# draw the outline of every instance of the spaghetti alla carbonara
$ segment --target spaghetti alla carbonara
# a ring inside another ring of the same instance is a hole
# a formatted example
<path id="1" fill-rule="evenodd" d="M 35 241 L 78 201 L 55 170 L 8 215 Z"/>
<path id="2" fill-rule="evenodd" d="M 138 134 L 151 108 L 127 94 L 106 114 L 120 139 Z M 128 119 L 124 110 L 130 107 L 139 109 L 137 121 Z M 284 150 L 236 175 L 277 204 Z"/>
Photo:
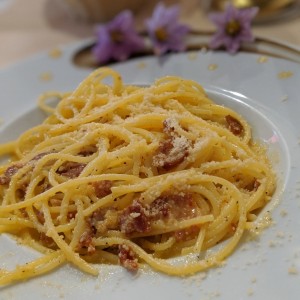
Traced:
<path id="1" fill-rule="evenodd" d="M 144 87 L 124 85 L 119 73 L 107 68 L 100 68 L 92 73 L 73 92 L 58 95 L 60 102 L 52 109 L 45 96 L 40 99 L 39 106 L 50 115 L 42 124 L 27 131 L 15 141 L 0 146 L 0 155 L 11 155 L 11 160 L 0 168 L 0 231 L 18 236 L 24 242 L 42 253 L 41 257 L 24 265 L 17 266 L 14 271 L 0 270 L 0 284 L 4 285 L 48 272 L 68 262 L 85 272 L 96 275 L 98 271 L 95 263 L 119 264 L 134 272 L 143 265 L 149 265 L 155 270 L 172 275 L 187 275 L 207 269 L 218 264 L 233 252 L 245 231 L 252 228 L 258 213 L 270 199 L 275 189 L 275 177 L 268 160 L 264 147 L 252 140 L 249 124 L 233 110 L 216 104 L 209 99 L 200 85 L 193 81 L 175 77 L 163 77 L 150 86 Z M 182 264 L 173 262 L 170 258 L 184 255 L 195 257 Z"/>

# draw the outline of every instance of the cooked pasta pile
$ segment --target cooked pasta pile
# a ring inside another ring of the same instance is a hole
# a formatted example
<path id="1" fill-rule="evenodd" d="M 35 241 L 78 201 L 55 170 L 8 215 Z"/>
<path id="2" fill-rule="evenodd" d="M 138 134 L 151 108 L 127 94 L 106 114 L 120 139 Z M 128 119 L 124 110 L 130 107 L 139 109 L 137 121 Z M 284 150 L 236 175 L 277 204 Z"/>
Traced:
<path id="1" fill-rule="evenodd" d="M 202 87 L 195 82 L 176 77 L 163 77 L 149 87 L 125 86 L 119 74 L 109 68 L 100 68 L 87 77 L 74 92 L 59 95 L 60 101 L 54 109 L 50 107 L 45 96 L 39 100 L 41 108 L 51 114 L 42 124 L 27 131 L 15 141 L 0 146 L 0 154 L 10 154 L 13 160 L 0 167 L 0 232 L 13 234 L 42 253 L 41 257 L 12 271 L 0 270 L 0 285 L 36 276 L 50 271 L 67 262 L 90 274 L 98 274 L 95 263 L 119 264 L 134 272 L 147 263 L 155 270 L 172 275 L 187 275 L 204 270 L 218 264 L 232 253 L 246 230 L 251 229 L 259 212 L 271 198 L 276 185 L 275 176 L 268 161 L 264 147 L 252 140 L 250 126 L 240 115 L 228 108 L 216 104 L 207 97 Z M 196 259 L 188 260 L 181 264 L 168 259 L 188 254 L 195 255 Z M 113 84 L 105 84 L 108 77 Z M 206 251 L 220 243 L 213 251 Z"/>

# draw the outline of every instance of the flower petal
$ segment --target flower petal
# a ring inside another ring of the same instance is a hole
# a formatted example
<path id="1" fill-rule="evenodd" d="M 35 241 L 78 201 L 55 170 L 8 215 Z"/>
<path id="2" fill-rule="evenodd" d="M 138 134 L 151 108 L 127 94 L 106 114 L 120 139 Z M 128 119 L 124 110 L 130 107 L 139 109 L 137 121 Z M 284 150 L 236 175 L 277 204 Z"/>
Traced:
<path id="1" fill-rule="evenodd" d="M 218 49 L 219 48 L 223 45 L 224 45 L 224 40 L 223 40 L 225 36 L 223 34 L 217 33 L 212 37 L 212 38 L 209 45 L 210 47 L 210 48 L 214 49 Z"/>
<path id="2" fill-rule="evenodd" d="M 257 14 L 259 10 L 259 8 L 257 7 L 254 7 L 250 8 L 241 10 L 239 17 L 242 22 L 248 22 L 250 23 L 254 18 Z"/>
<path id="3" fill-rule="evenodd" d="M 219 27 L 223 27 L 226 23 L 226 21 L 224 15 L 225 14 L 219 13 L 210 13 L 208 17 L 209 17 L 209 19 Z"/>
<path id="4" fill-rule="evenodd" d="M 214 22 L 217 28 L 216 32 L 211 39 L 210 46 L 212 49 L 216 49 L 222 46 L 224 46 L 229 53 L 236 53 L 240 48 L 242 42 L 250 42 L 254 40 L 254 37 L 251 30 L 251 24 L 252 20 L 258 12 L 258 8 L 243 9 L 239 10 L 231 4 L 229 4 L 223 13 L 213 14 L 210 15 L 210 19 Z M 237 25 L 237 30 L 233 32 L 227 31 L 227 26 L 232 24 L 233 20 Z"/>
<path id="5" fill-rule="evenodd" d="M 128 10 L 126 10 L 117 15 L 113 20 L 106 24 L 101 26 L 96 27 L 97 42 L 95 46 L 92 50 L 93 53 L 98 62 L 102 63 L 102 64 L 107 62 L 111 59 L 118 60 L 122 60 L 126 59 L 133 53 L 140 50 L 144 46 L 144 42 L 143 38 L 138 35 L 134 28 L 134 22 L 132 13 Z"/>
<path id="6" fill-rule="evenodd" d="M 116 16 L 108 25 L 109 29 L 121 28 L 124 30 L 130 29 L 133 25 L 133 16 L 131 11 L 127 10 L 125 10 Z"/>
<path id="7" fill-rule="evenodd" d="M 163 3 L 158 3 L 153 12 L 152 17 L 146 20 L 145 23 L 148 33 L 150 40 L 153 45 L 155 55 L 161 55 L 165 53 L 169 50 L 174 51 L 183 51 L 186 47 L 184 41 L 185 37 L 189 31 L 189 27 L 178 22 L 179 14 L 179 5 L 174 5 L 168 8 L 163 5 Z M 165 32 L 165 37 L 163 40 L 156 36 L 156 32 L 162 30 Z"/>
<path id="8" fill-rule="evenodd" d="M 229 53 L 231 54 L 235 54 L 240 48 L 240 46 L 241 46 L 239 41 L 237 40 L 233 40 L 232 42 L 226 45 L 226 47 Z"/>

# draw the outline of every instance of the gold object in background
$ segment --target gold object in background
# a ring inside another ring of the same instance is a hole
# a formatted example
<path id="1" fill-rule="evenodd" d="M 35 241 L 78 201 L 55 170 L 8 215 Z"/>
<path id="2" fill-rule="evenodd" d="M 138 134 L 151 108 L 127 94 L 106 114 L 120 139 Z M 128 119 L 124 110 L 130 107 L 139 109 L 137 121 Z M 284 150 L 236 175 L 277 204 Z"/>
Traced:
<path id="1" fill-rule="evenodd" d="M 247 8 L 256 6 L 260 8 L 256 21 L 262 21 L 275 18 L 273 17 L 279 17 L 281 13 L 285 12 L 288 9 L 292 9 L 298 0 L 230 0 L 232 1 L 224 0 L 212 0 L 211 2 L 210 9 L 220 11 L 224 10 L 227 3 L 232 3 L 235 7 L 240 8 Z"/>

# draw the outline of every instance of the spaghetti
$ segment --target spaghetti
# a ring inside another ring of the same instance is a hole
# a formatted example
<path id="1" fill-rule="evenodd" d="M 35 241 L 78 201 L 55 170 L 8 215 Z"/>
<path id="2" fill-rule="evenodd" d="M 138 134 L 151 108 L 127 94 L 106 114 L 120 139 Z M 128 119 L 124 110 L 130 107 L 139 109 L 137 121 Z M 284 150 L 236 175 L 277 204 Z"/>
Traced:
<path id="1" fill-rule="evenodd" d="M 27 244 L 42 252 L 41 257 L 12 271 L 0 270 L 0 285 L 43 274 L 67 262 L 74 264 L 81 270 L 94 275 L 98 273 L 95 263 L 108 263 L 119 264 L 134 272 L 143 264 L 148 264 L 155 270 L 172 275 L 187 275 L 204 270 L 218 264 L 233 252 L 244 232 L 252 226 L 258 213 L 270 199 L 275 189 L 275 177 L 263 147 L 252 140 L 249 124 L 238 114 L 230 109 L 213 103 L 206 95 L 202 87 L 195 82 L 176 77 L 163 77 L 149 87 L 125 86 L 119 74 L 109 68 L 100 68 L 85 79 L 74 92 L 61 95 L 59 103 L 53 109 L 47 102 L 48 96 L 40 99 L 40 108 L 51 114 L 42 124 L 27 131 L 16 140 L 0 147 L 0 154 L 11 154 L 12 161 L 0 167 L 0 232 L 17 235 Z M 169 258 L 188 254 L 195 258 L 185 261 L 184 265 L 175 263 Z M 216 250 L 206 251 L 220 243 Z M 111 84 L 104 83 L 109 79 L 113 80 Z"/>

